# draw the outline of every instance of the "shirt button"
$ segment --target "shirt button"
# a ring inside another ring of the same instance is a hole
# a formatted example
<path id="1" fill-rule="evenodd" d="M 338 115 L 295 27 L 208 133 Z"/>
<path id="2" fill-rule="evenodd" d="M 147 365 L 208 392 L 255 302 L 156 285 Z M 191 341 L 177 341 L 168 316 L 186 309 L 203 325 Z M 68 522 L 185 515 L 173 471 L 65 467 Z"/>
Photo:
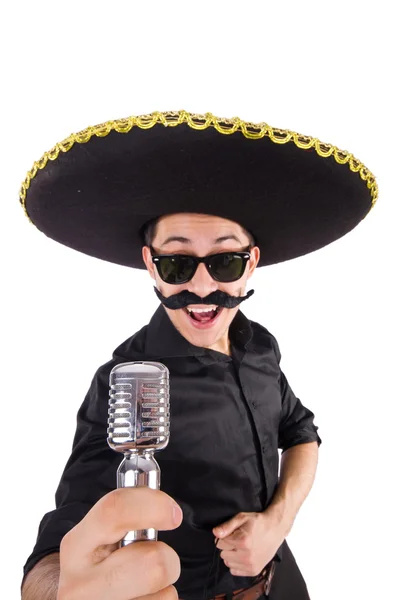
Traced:
<path id="1" fill-rule="evenodd" d="M 257 406 L 257 404 L 254 400 L 252 403 L 252 408 L 255 410 Z"/>
<path id="2" fill-rule="evenodd" d="M 265 445 L 262 445 L 262 452 L 265 453 L 266 447 Z"/>

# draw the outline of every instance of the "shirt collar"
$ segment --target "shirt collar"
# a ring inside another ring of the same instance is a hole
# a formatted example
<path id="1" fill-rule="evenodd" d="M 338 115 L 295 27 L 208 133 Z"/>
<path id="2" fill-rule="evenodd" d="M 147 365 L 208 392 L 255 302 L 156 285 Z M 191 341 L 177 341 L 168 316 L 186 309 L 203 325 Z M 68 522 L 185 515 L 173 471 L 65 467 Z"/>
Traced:
<path id="1" fill-rule="evenodd" d="M 161 303 L 152 317 L 148 325 L 145 344 L 145 355 L 152 357 L 166 357 L 189 356 L 203 357 L 207 356 L 217 360 L 231 360 L 230 356 L 217 351 L 193 345 L 176 329 L 162 304 Z M 248 344 L 252 338 L 252 330 L 250 322 L 240 310 L 236 314 L 229 328 L 229 333 L 232 346 L 236 346 L 246 350 Z"/>

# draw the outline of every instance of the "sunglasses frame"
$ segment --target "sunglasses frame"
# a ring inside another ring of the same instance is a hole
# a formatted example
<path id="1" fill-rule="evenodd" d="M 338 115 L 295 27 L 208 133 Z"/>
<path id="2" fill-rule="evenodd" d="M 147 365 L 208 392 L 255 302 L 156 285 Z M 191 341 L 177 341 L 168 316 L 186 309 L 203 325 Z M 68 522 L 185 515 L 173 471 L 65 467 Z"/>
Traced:
<path id="1" fill-rule="evenodd" d="M 223 283 L 231 283 L 241 278 L 245 272 L 247 263 L 251 256 L 250 252 L 251 246 L 248 246 L 241 251 L 229 251 L 208 255 L 204 257 L 199 257 L 192 255 L 182 254 L 178 253 L 172 254 L 157 254 L 152 246 L 149 247 L 152 255 L 152 262 L 156 265 L 160 278 L 166 283 L 170 285 L 181 285 L 191 280 L 194 276 L 200 263 L 204 263 L 209 274 L 214 280 Z M 164 280 L 157 265 L 161 258 L 174 258 L 176 257 L 189 258 L 194 262 L 192 275 L 186 280 L 175 283 L 170 283 Z M 212 272 L 209 263 L 212 258 L 224 255 L 229 255 L 232 254 L 242 258 L 244 267 L 239 277 L 230 281 L 222 281 L 216 278 Z"/>

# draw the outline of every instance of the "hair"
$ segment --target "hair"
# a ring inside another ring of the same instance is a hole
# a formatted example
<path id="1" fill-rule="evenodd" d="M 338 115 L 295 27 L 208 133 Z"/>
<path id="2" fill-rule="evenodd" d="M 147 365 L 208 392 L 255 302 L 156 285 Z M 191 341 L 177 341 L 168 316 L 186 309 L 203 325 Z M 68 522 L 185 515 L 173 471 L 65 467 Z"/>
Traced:
<path id="1" fill-rule="evenodd" d="M 152 219 L 146 223 L 142 228 L 141 233 L 143 244 L 150 247 L 152 244 L 156 234 L 157 230 L 157 225 L 159 221 L 162 217 L 160 215 L 159 217 Z M 254 236 L 248 230 L 241 226 L 243 233 L 247 236 L 249 240 L 249 244 L 250 248 L 254 247 L 256 245 Z"/>

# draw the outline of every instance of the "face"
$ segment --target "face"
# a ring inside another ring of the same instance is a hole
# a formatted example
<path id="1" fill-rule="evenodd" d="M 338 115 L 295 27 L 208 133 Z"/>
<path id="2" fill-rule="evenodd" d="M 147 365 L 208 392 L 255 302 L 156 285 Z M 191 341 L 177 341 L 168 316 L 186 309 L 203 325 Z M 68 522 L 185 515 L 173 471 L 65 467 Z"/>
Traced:
<path id="1" fill-rule="evenodd" d="M 249 240 L 238 223 L 215 216 L 191 213 L 179 213 L 162 217 L 158 222 L 156 233 L 152 246 L 157 254 L 186 254 L 202 257 L 212 254 L 231 251 L 241 251 L 249 245 Z M 230 354 L 229 335 L 229 327 L 240 306 L 231 309 L 221 308 L 215 318 L 204 325 L 194 320 L 187 309 L 216 307 L 216 305 L 192 304 L 186 308 L 173 310 L 165 308 L 175 328 L 193 345 L 211 349 Z M 234 282 L 224 283 L 214 280 L 208 272 L 204 263 L 200 263 L 192 279 L 184 284 L 176 285 L 166 283 L 161 279 L 151 258 L 150 248 L 146 245 L 142 249 L 143 259 L 151 276 L 155 280 L 156 286 L 166 298 L 185 290 L 192 292 L 203 298 L 216 290 L 220 290 L 232 296 L 244 296 L 247 280 L 252 276 L 260 257 L 259 247 L 251 248 L 251 256 L 240 279 Z"/>

